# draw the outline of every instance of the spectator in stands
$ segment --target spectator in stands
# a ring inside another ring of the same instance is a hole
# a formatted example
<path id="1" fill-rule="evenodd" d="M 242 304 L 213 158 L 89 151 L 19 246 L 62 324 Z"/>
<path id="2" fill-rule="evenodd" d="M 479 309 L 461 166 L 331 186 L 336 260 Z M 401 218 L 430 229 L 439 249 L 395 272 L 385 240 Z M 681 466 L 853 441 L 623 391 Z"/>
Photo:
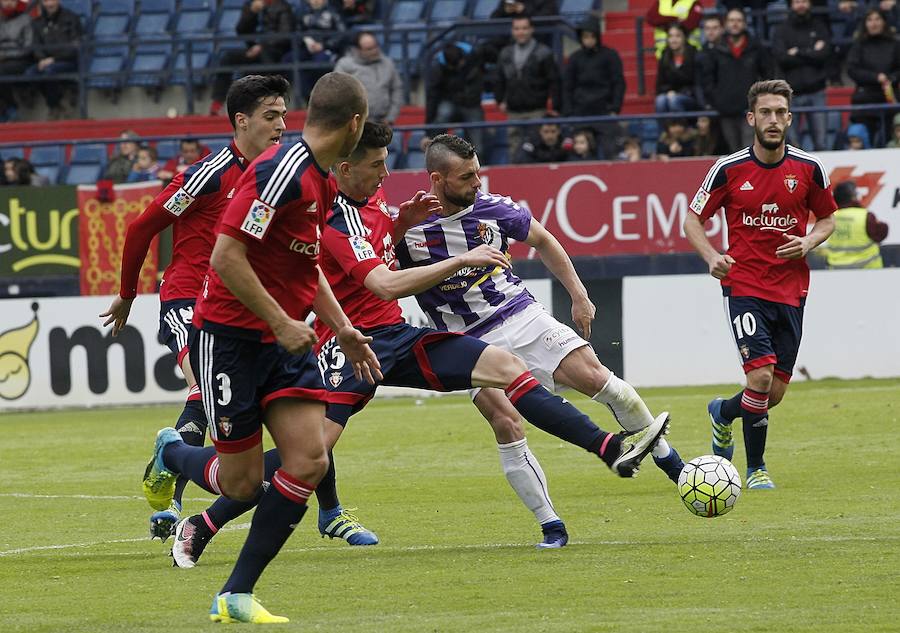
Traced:
<path id="1" fill-rule="evenodd" d="M 695 48 L 700 48 L 701 43 L 699 26 L 703 15 L 703 8 L 699 0 L 655 0 L 647 10 L 646 21 L 654 27 L 654 45 L 657 58 L 661 58 L 668 41 L 671 25 L 680 25 L 686 35 L 686 41 Z"/>
<path id="2" fill-rule="evenodd" d="M 183 172 L 191 165 L 210 153 L 209 148 L 201 145 L 197 139 L 185 138 L 180 141 L 179 148 L 179 154 L 170 159 L 161 167 L 157 173 L 157 177 L 166 184 L 176 175 Z"/>
<path id="3" fill-rule="evenodd" d="M 131 172 L 138 153 L 140 137 L 134 131 L 126 130 L 120 134 L 121 141 L 118 146 L 119 153 L 109 161 L 103 175 L 103 179 L 110 180 L 116 183 L 122 183 L 127 181 Z"/>
<path id="4" fill-rule="evenodd" d="M 826 67 L 831 57 L 830 33 L 826 21 L 821 17 L 813 15 L 811 0 L 790 0 L 790 12 L 785 22 L 776 28 L 772 41 L 774 55 L 783 75 L 793 90 L 792 107 L 824 107 L 826 103 L 825 93 L 827 72 Z M 815 151 L 825 150 L 826 122 L 826 113 L 821 111 L 813 113 L 795 113 L 793 123 L 789 130 L 790 142 L 799 146 L 800 118 L 804 119 L 809 129 Z"/>
<path id="5" fill-rule="evenodd" d="M 40 186 L 47 183 L 35 172 L 35 170 L 31 163 L 23 158 L 15 157 L 4 161 L 4 184 L 11 186 Z"/>
<path id="6" fill-rule="evenodd" d="M 871 148 L 869 130 L 863 123 L 853 123 L 848 126 L 846 133 L 846 143 L 844 149 L 851 150 L 862 150 Z"/>
<path id="7" fill-rule="evenodd" d="M 26 13 L 19 13 L 18 0 L 0 0 L 0 75 L 22 75 L 32 62 L 32 54 L 33 32 L 30 16 Z M 5 83 L 0 90 L 0 122 L 7 121 L 14 119 L 17 111 L 15 100 L 12 95 L 17 84 Z"/>
<path id="8" fill-rule="evenodd" d="M 578 129 L 573 136 L 572 147 L 567 160 L 572 162 L 581 161 L 594 161 L 598 159 L 597 150 L 597 146 L 595 136 L 591 129 Z"/>
<path id="9" fill-rule="evenodd" d="M 577 27 L 581 48 L 571 55 L 564 72 L 564 83 L 563 112 L 567 116 L 616 115 L 621 111 L 625 92 L 625 82 L 622 62 L 618 52 L 601 44 L 599 18 L 590 15 Z M 609 159 L 616 155 L 621 129 L 616 122 L 605 122 L 592 125 L 604 158 Z"/>
<path id="10" fill-rule="evenodd" d="M 299 62 L 317 62 L 323 64 L 322 68 L 301 70 L 302 91 L 307 99 L 316 81 L 333 68 L 334 62 L 343 51 L 346 27 L 338 11 L 328 6 L 326 0 L 306 0 L 298 19 L 298 26 L 303 34 L 301 46 L 299 48 Z"/>
<path id="11" fill-rule="evenodd" d="M 618 160 L 628 162 L 638 162 L 644 158 L 640 140 L 636 137 L 629 137 L 624 141 L 622 151 L 617 155 Z"/>
<path id="12" fill-rule="evenodd" d="M 685 120 L 678 118 L 673 119 L 667 119 L 664 124 L 666 129 L 660 136 L 656 149 L 657 156 L 665 160 L 674 157 L 689 157 L 694 156 L 694 139 L 697 133 L 693 128 L 689 128 Z"/>
<path id="13" fill-rule="evenodd" d="M 900 113 L 894 114 L 893 122 L 891 139 L 885 146 L 891 148 L 896 148 L 900 147 Z"/>
<path id="14" fill-rule="evenodd" d="M 714 109 L 718 111 L 721 130 L 727 153 L 751 145 L 753 138 L 753 128 L 747 123 L 746 114 L 748 106 L 746 96 L 751 85 L 757 81 L 773 76 L 768 55 L 759 41 L 749 35 L 744 12 L 738 9 L 730 9 L 725 18 L 725 35 L 718 45 L 711 49 L 709 75 L 702 77 L 705 97 L 710 100 Z"/>
<path id="15" fill-rule="evenodd" d="M 712 52 L 722 39 L 724 32 L 723 18 L 717 14 L 704 16 L 702 27 L 703 35 L 703 41 L 696 60 L 698 84 L 698 94 L 700 105 L 709 110 L 713 109 L 711 103 L 711 98 L 704 94 L 704 84 L 703 77 L 708 77 L 712 69 Z"/>
<path id="16" fill-rule="evenodd" d="M 525 140 L 521 145 L 518 154 L 514 156 L 514 163 L 552 163 L 563 162 L 567 160 L 569 153 L 563 145 L 563 140 L 559 123 L 545 123 L 540 126 L 538 133 Z M 546 117 L 552 117 L 551 113 L 546 113 Z"/>
<path id="17" fill-rule="evenodd" d="M 721 136 L 719 132 L 718 121 L 707 116 L 699 116 L 697 120 L 696 128 L 697 132 L 694 141 L 694 156 L 717 156 L 722 154 L 722 147 Z"/>
<path id="18" fill-rule="evenodd" d="M 692 46 L 687 44 L 687 35 L 682 24 L 675 23 L 668 27 L 668 41 L 659 60 L 656 82 L 656 91 L 655 108 L 657 112 L 682 112 L 696 109 L 698 102 L 696 93 L 698 83 L 696 58 L 699 52 Z"/>
<path id="19" fill-rule="evenodd" d="M 344 23 L 348 25 L 365 24 L 373 22 L 375 9 L 377 0 L 332 0 L 332 5 L 338 12 Z"/>
<path id="20" fill-rule="evenodd" d="M 241 15 L 235 27 L 237 35 L 253 35 L 258 33 L 264 36 L 260 42 L 245 41 L 246 50 L 226 50 L 222 56 L 219 63 L 224 66 L 279 64 L 291 48 L 290 35 L 294 30 L 295 18 L 292 7 L 284 0 L 249 0 L 242 6 Z M 222 110 L 224 100 L 235 73 L 232 69 L 216 73 L 212 91 L 211 115 L 218 115 Z M 271 37 L 277 34 L 285 34 L 283 38 Z"/>
<path id="21" fill-rule="evenodd" d="M 33 30 L 34 56 L 37 63 L 26 70 L 26 76 L 51 75 L 74 72 L 78 69 L 78 45 L 83 32 L 81 18 L 73 12 L 60 5 L 60 0 L 41 0 L 41 16 L 32 22 Z M 43 95 L 49 110 L 49 119 L 69 118 L 70 114 L 64 106 L 63 101 L 66 85 L 71 86 L 73 82 L 43 81 L 37 83 L 37 88 Z"/>
<path id="22" fill-rule="evenodd" d="M 404 102 L 403 83 L 391 59 L 383 54 L 374 33 L 362 31 L 356 35 L 355 45 L 348 54 L 341 58 L 335 67 L 335 71 L 343 72 L 355 76 L 364 86 L 367 92 L 369 112 L 369 120 L 393 125 L 397 118 Z"/>
<path id="23" fill-rule="evenodd" d="M 865 12 L 865 8 L 856 0 L 838 0 L 837 6 L 830 14 L 830 24 L 834 54 L 834 58 L 828 66 L 828 79 L 836 85 L 842 85 L 842 70 L 845 66 L 846 57 L 853 42 L 856 33 L 862 23 Z"/>
<path id="24" fill-rule="evenodd" d="M 896 39 L 894 31 L 888 24 L 883 14 L 877 9 L 869 9 L 865 14 L 863 24 L 848 54 L 847 63 L 847 70 L 856 87 L 851 97 L 851 104 L 879 104 L 896 103 L 897 82 L 900 77 L 900 42 Z M 884 133 L 887 129 L 888 116 L 887 112 L 870 114 L 853 114 L 851 120 L 865 124 L 868 129 L 870 140 L 879 139 L 874 143 L 881 146 L 887 140 Z"/>
<path id="25" fill-rule="evenodd" d="M 561 97 L 559 70 L 550 48 L 536 41 L 533 36 L 534 30 L 530 17 L 518 16 L 512 20 L 513 43 L 503 48 L 498 59 L 498 73 L 495 97 L 499 107 L 510 120 L 524 120 L 545 117 L 548 99 L 552 101 L 552 114 L 559 114 Z M 522 142 L 523 132 L 521 126 L 508 127 L 509 155 L 515 158 Z"/>
<path id="26" fill-rule="evenodd" d="M 143 146 L 138 150 L 136 160 L 128 177 L 127 182 L 144 182 L 154 180 L 158 178 L 159 165 L 157 161 L 157 152 L 155 148 L 148 146 Z"/>
<path id="27" fill-rule="evenodd" d="M 554 16 L 559 15 L 558 4 L 557 0 L 499 0 L 497 8 L 492 12 L 490 17 L 494 19 L 513 18 L 521 16 L 526 16 L 530 17 L 539 16 Z"/>
<path id="28" fill-rule="evenodd" d="M 481 103 L 484 80 L 483 57 L 480 49 L 465 42 L 450 42 L 435 57 L 430 69 L 426 91 L 426 123 L 473 122 L 484 122 L 484 113 Z M 483 128 L 466 129 L 464 134 L 480 153 L 485 153 Z"/>
<path id="29" fill-rule="evenodd" d="M 895 33 L 899 27 L 900 29 L 900 8 L 898 8 L 896 0 L 879 0 L 878 7 L 887 22 L 888 26 L 894 29 Z"/>

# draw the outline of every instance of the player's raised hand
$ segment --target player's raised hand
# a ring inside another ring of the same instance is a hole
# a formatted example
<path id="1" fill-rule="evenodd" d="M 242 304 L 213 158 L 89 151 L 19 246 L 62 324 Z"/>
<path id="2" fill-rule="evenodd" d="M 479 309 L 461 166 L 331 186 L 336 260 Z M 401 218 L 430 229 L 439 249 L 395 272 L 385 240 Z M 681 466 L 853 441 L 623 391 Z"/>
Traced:
<path id="1" fill-rule="evenodd" d="M 442 209 L 442 205 L 436 196 L 421 190 L 416 192 L 413 198 L 399 205 L 399 219 L 405 224 L 409 226 L 414 226 L 422 222 L 430 216 L 434 214 L 439 213 Z"/>
<path id="2" fill-rule="evenodd" d="M 372 337 L 366 336 L 351 326 L 345 326 L 337 334 L 337 341 L 346 358 L 352 363 L 354 374 L 357 379 L 364 379 L 372 385 L 383 379 L 378 358 L 368 344 L 372 341 Z"/>
<path id="3" fill-rule="evenodd" d="M 810 241 L 804 236 L 791 235 L 786 233 L 782 235 L 787 240 L 786 243 L 778 247 L 775 252 L 776 257 L 784 259 L 800 259 L 806 256 L 810 249 Z"/>
<path id="4" fill-rule="evenodd" d="M 503 252 L 493 247 L 486 244 L 482 244 L 475 248 L 460 256 L 467 266 L 474 267 L 494 267 L 499 266 L 503 268 L 509 268 L 509 262 Z"/>
<path id="5" fill-rule="evenodd" d="M 591 336 L 591 324 L 595 317 L 596 310 L 595 306 L 588 297 L 581 297 L 573 299 L 572 308 L 572 319 L 583 335 L 586 340 Z"/>
<path id="6" fill-rule="evenodd" d="M 731 268 L 736 262 L 729 254 L 717 254 L 717 256 L 708 262 L 709 271 L 712 276 L 717 279 L 723 279 L 729 272 Z"/>
<path id="7" fill-rule="evenodd" d="M 278 343 L 286 350 L 290 353 L 298 355 L 303 354 L 310 350 L 317 341 L 317 337 L 313 328 L 304 322 L 292 319 L 288 319 L 272 327 L 273 334 L 274 334 Z"/>
<path id="8" fill-rule="evenodd" d="M 99 318 L 108 317 L 103 324 L 104 327 L 111 323 L 113 324 L 112 333 L 113 337 L 117 336 L 123 329 L 127 322 L 133 301 L 133 299 L 124 299 L 117 296 L 110 305 L 106 312 L 100 313 Z"/>

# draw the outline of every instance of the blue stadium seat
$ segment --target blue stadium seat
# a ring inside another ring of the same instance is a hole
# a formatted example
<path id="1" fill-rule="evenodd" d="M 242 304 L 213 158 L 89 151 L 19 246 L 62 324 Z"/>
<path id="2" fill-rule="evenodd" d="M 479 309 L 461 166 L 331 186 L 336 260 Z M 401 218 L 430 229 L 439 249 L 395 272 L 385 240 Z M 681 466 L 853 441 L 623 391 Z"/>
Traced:
<path id="1" fill-rule="evenodd" d="M 471 11 L 471 17 L 476 20 L 482 20 L 489 19 L 491 14 L 498 5 L 498 0 L 476 0 L 473 5 Z"/>
<path id="2" fill-rule="evenodd" d="M 222 0 L 221 5 L 223 9 L 236 9 L 240 10 L 243 6 L 246 0 Z"/>
<path id="3" fill-rule="evenodd" d="M 178 155 L 180 147 L 179 141 L 175 140 L 161 140 L 157 142 L 156 147 L 158 158 L 161 162 L 166 161 Z"/>
<path id="4" fill-rule="evenodd" d="M 71 185 L 88 184 L 94 184 L 100 178 L 102 165 L 98 164 L 76 164 L 69 166 L 63 179 L 63 184 Z"/>
<path id="5" fill-rule="evenodd" d="M 93 12 L 93 5 L 91 0 L 66 0 L 65 4 L 65 8 L 69 9 L 81 17 L 82 25 L 86 27 L 90 25 Z"/>
<path id="6" fill-rule="evenodd" d="M 229 144 L 231 141 L 231 137 L 209 137 L 200 139 L 201 144 L 208 147 L 212 155 L 216 154 Z"/>
<path id="7" fill-rule="evenodd" d="M 570 19 L 576 19 L 584 18 L 591 10 L 595 9 L 597 4 L 595 0 L 562 0 L 560 4 L 560 15 Z"/>
<path id="8" fill-rule="evenodd" d="M 411 150 L 407 152 L 403 166 L 404 169 L 424 169 L 425 165 L 425 154 L 421 150 L 417 149 L 415 151 Z"/>
<path id="9" fill-rule="evenodd" d="M 396 0 L 391 8 L 389 20 L 391 24 L 403 24 L 420 22 L 422 20 L 425 4 L 419 0 Z"/>
<path id="10" fill-rule="evenodd" d="M 421 144 L 422 140 L 426 135 L 425 131 L 421 130 L 415 130 L 410 132 L 406 140 L 407 151 L 421 151 Z"/>
<path id="11" fill-rule="evenodd" d="M 93 35 L 96 40 L 104 41 L 113 40 L 118 40 L 126 38 L 129 30 L 130 18 L 128 14 L 100 14 L 97 18 L 93 28 Z"/>
<path id="12" fill-rule="evenodd" d="M 236 26 L 241 14 L 240 9 L 224 8 L 215 20 L 214 29 L 217 34 L 228 35 L 236 35 Z"/>
<path id="13" fill-rule="evenodd" d="M 131 67 L 126 80 L 126 84 L 130 86 L 157 87 L 161 87 L 167 75 L 167 65 L 169 56 L 163 53 L 144 53 L 138 52 L 135 56 L 132 62 Z"/>
<path id="14" fill-rule="evenodd" d="M 215 9 L 207 3 L 206 7 L 186 9 L 182 2 L 182 10 L 177 16 L 175 21 L 174 30 L 178 35 L 182 37 L 199 33 L 209 33 L 215 16 Z"/>
<path id="15" fill-rule="evenodd" d="M 429 22 L 451 22 L 459 19 L 465 16 L 465 11 L 469 0 L 434 0 L 429 16 Z"/>
<path id="16" fill-rule="evenodd" d="M 0 160 L 7 160 L 13 158 L 24 158 L 25 154 L 24 152 L 24 148 L 20 146 L 16 146 L 14 147 L 6 147 L 0 148 Z"/>
<path id="17" fill-rule="evenodd" d="M 110 89 L 116 89 L 121 87 L 122 83 L 122 76 L 101 76 L 107 73 L 118 73 L 123 70 L 124 62 L 123 56 L 119 55 L 108 57 L 94 57 L 90 63 L 87 84 L 89 88 Z"/>
<path id="18" fill-rule="evenodd" d="M 137 18 L 133 29 L 135 41 L 138 45 L 136 50 L 141 53 L 147 54 L 151 53 L 162 54 L 171 52 L 172 44 L 169 32 L 173 21 L 174 5 L 174 0 L 142 0 L 140 14 Z"/>
<path id="19" fill-rule="evenodd" d="M 62 146 L 38 146 L 32 148 L 28 159 L 34 166 L 58 166 L 64 163 L 64 154 Z"/>
<path id="20" fill-rule="evenodd" d="M 209 75 L 201 71 L 207 69 L 210 65 L 211 52 L 207 51 L 196 51 L 191 53 L 191 60 L 193 85 L 202 85 L 208 83 L 209 79 Z M 179 52 L 176 57 L 169 82 L 173 84 L 183 85 L 187 83 L 187 55 L 183 52 Z"/>
<path id="21" fill-rule="evenodd" d="M 101 143 L 94 143 L 88 144 L 78 143 L 73 146 L 69 161 L 70 164 L 99 164 L 103 165 L 107 162 L 108 154 L 106 145 Z"/>
<path id="22" fill-rule="evenodd" d="M 41 166 L 35 166 L 35 172 L 40 176 L 46 179 L 48 185 L 54 185 L 58 184 L 58 180 L 60 168 L 55 165 L 43 165 Z"/>

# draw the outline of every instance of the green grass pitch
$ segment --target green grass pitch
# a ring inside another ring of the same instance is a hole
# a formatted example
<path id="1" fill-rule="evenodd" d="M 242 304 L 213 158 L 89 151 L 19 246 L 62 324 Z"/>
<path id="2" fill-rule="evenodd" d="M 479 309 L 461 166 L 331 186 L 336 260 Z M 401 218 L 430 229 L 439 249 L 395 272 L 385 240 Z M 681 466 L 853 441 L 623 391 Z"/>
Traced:
<path id="1" fill-rule="evenodd" d="M 335 454 L 342 500 L 381 536 L 380 546 L 359 549 L 318 537 L 314 507 L 256 587 L 264 606 L 293 620 L 276 630 L 339 632 L 570 632 L 579 631 L 688 632 L 897 631 L 900 554 L 900 380 L 798 382 L 771 416 L 767 461 L 778 490 L 744 492 L 733 513 L 716 519 L 696 518 L 683 507 L 672 484 L 647 460 L 637 480 L 618 480 L 596 459 L 530 427 L 528 441 L 549 476 L 551 495 L 570 532 L 570 546 L 558 551 L 536 551 L 539 531 L 502 476 L 492 434 L 465 397 L 376 401 L 352 421 Z M 176 407 L 140 407 L 128 409 L 20 414 L 6 413 L 0 419 L 0 632 L 191 632 L 216 629 L 206 618 L 211 598 L 226 577 L 244 537 L 249 516 L 215 538 L 194 570 L 173 569 L 164 546 L 146 539 L 148 509 L 138 485 L 157 429 L 175 421 Z M 736 385 L 717 387 L 642 390 L 651 409 L 672 411 L 671 441 L 686 459 L 710 452 L 706 402 L 713 396 L 734 393 Z M 580 397 L 572 399 L 604 427 L 613 423 L 601 407 Z M 199 512 L 209 497 L 192 486 L 186 491 L 187 511 Z M 743 445 L 739 440 L 735 465 L 744 474 Z"/>

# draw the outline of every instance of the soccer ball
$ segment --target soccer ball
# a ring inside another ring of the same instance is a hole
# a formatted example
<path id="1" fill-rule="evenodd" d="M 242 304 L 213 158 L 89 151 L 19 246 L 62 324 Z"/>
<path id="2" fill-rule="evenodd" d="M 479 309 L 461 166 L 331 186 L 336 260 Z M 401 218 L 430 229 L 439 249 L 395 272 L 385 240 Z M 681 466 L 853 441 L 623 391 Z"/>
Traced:
<path id="1" fill-rule="evenodd" d="M 679 495 L 687 508 L 697 516 L 714 517 L 725 514 L 732 510 L 740 495 L 742 484 L 738 471 L 731 462 L 723 457 L 712 455 L 703 455 L 686 463 L 679 476 L 677 486 Z"/>

